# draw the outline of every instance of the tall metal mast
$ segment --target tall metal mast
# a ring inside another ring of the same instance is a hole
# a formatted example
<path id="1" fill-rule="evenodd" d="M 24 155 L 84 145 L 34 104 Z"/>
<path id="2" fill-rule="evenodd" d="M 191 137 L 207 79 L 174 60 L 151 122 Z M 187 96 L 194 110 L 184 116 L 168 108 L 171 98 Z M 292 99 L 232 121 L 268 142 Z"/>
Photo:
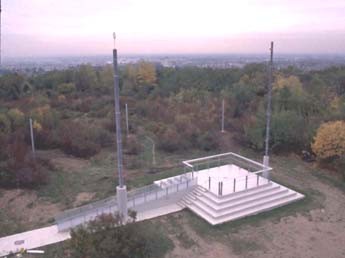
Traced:
<path id="1" fill-rule="evenodd" d="M 268 94 L 267 101 L 266 120 L 266 128 L 265 147 L 265 155 L 263 161 L 264 166 L 269 166 L 269 139 L 270 133 L 271 113 L 272 109 L 271 105 L 272 99 L 272 95 L 273 67 L 273 54 L 274 42 L 271 42 L 270 53 L 270 63 L 268 77 Z M 269 174 L 268 170 L 265 174 L 265 177 L 268 178 Z"/>
<path id="2" fill-rule="evenodd" d="M 116 131 L 117 149 L 117 157 L 118 177 L 119 185 L 117 188 L 117 202 L 118 212 L 121 217 L 126 221 L 128 212 L 127 207 L 127 190 L 124 184 L 123 172 L 122 170 L 123 166 L 122 153 L 122 146 L 121 123 L 120 101 L 119 94 L 120 96 L 119 84 L 119 78 L 118 69 L 117 54 L 117 50 L 115 44 L 116 39 L 116 35 L 117 34 L 113 33 L 114 43 L 113 55 L 114 77 L 114 90 L 115 112 Z"/>
<path id="3" fill-rule="evenodd" d="M 116 129 L 117 151 L 118 174 L 119 186 L 123 187 L 124 183 L 122 171 L 122 145 L 121 124 L 121 118 L 119 94 L 119 78 L 118 71 L 117 54 L 117 50 L 115 47 L 115 41 L 116 37 L 115 33 L 113 34 L 114 38 L 113 60 L 114 72 L 114 89 L 115 111 L 115 117 Z"/>

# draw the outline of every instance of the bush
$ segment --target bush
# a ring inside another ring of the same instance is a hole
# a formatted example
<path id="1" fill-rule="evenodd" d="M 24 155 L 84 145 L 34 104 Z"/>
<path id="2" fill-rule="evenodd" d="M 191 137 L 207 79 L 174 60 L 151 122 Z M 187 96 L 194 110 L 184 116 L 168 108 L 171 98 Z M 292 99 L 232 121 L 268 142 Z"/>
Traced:
<path id="1" fill-rule="evenodd" d="M 325 123 L 320 126 L 314 139 L 314 143 L 312 145 L 312 149 L 318 158 L 322 160 L 331 159 L 345 159 L 345 121 L 337 121 Z"/>
<path id="2" fill-rule="evenodd" d="M 101 146 L 95 139 L 95 133 L 87 124 L 79 122 L 67 122 L 59 128 L 59 134 L 60 142 L 59 144 L 61 148 L 65 153 L 73 155 L 77 157 L 86 158 L 93 156 L 100 152 Z"/>
<path id="3" fill-rule="evenodd" d="M 111 258 L 128 258 L 163 257 L 166 252 L 173 247 L 172 241 L 168 239 L 159 228 L 152 223 L 148 222 L 134 223 L 135 215 L 132 216 L 134 219 L 125 224 L 124 224 L 119 215 L 112 215 L 102 215 L 96 218 L 96 220 L 91 222 L 85 226 L 80 227 L 72 231 L 70 245 L 72 257 L 79 258 L 104 257 Z"/>
<path id="4" fill-rule="evenodd" d="M 198 147 L 206 151 L 216 150 L 219 148 L 219 144 L 217 134 L 213 132 L 208 132 L 204 133 L 199 136 L 198 135 L 197 141 Z"/>
<path id="5" fill-rule="evenodd" d="M 7 153 L 8 151 L 8 159 L 5 166 L 0 170 L 0 186 L 5 187 L 27 187 L 31 188 L 47 182 L 47 171 L 45 167 L 41 164 L 40 160 L 34 159 L 28 147 L 25 143 L 23 137 L 16 135 L 8 142 Z"/>
<path id="6" fill-rule="evenodd" d="M 13 131 L 18 128 L 23 126 L 25 121 L 24 113 L 19 110 L 20 109 L 15 108 L 14 109 L 10 109 L 7 114 L 11 122 L 11 126 L 12 130 Z"/>
<path id="7" fill-rule="evenodd" d="M 168 128 L 160 135 L 159 136 L 159 142 L 158 147 L 163 150 L 169 152 L 173 152 L 177 150 L 182 149 L 184 144 L 183 141 L 183 140 L 179 134 L 174 126 L 172 126 Z"/>
<path id="8" fill-rule="evenodd" d="M 136 135 L 128 135 L 130 136 L 125 139 L 125 153 L 131 155 L 135 155 L 139 154 L 142 149 L 142 146 L 139 141 Z"/>
<path id="9" fill-rule="evenodd" d="M 74 83 L 62 83 L 57 86 L 57 91 L 61 94 L 70 94 L 76 91 L 76 87 Z"/>

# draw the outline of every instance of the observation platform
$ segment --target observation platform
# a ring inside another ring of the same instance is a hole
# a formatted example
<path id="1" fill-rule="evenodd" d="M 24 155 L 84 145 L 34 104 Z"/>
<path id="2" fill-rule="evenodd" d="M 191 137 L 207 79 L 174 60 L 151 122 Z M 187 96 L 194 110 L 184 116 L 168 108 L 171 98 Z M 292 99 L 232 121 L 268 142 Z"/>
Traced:
<path id="1" fill-rule="evenodd" d="M 301 199 L 305 196 L 277 183 L 276 183 L 265 177 L 273 169 L 234 153 L 223 154 L 185 161 L 183 163 L 187 172 L 182 175 L 177 176 L 155 181 L 155 184 L 161 188 L 168 188 L 185 180 L 193 180 L 194 184 L 192 188 L 177 204 L 182 208 L 187 208 L 213 225 L 219 224 L 276 208 Z"/>

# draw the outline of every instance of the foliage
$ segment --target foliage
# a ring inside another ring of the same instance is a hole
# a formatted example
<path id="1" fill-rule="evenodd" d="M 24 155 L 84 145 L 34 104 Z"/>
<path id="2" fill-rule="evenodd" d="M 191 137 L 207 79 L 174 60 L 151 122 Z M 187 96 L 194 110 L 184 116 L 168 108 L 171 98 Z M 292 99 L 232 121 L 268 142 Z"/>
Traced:
<path id="1" fill-rule="evenodd" d="M 319 159 L 323 160 L 340 158 L 343 159 L 345 158 L 345 121 L 335 121 L 334 122 L 330 122 L 322 124 L 317 131 L 317 133 L 314 139 L 314 143 L 312 145 L 312 149 Z"/>
<path id="2" fill-rule="evenodd" d="M 73 83 L 62 83 L 57 86 L 57 89 L 58 93 L 63 94 L 69 94 L 73 93 L 76 89 L 76 85 Z"/>
<path id="3" fill-rule="evenodd" d="M 119 215 L 112 215 L 102 215 L 96 218 L 96 220 L 91 222 L 86 226 L 80 227 L 71 231 L 71 240 L 70 245 L 72 257 L 79 258 L 97 257 L 120 258 L 130 258 L 161 257 L 163 256 L 165 252 L 171 248 L 171 244 L 166 242 L 166 237 L 158 230 L 148 223 L 135 223 L 135 213 L 132 217 L 130 221 L 125 224 Z"/>
<path id="4" fill-rule="evenodd" d="M 73 155 L 77 157 L 87 158 L 92 156 L 96 154 L 100 151 L 101 147 L 109 146 L 109 144 L 112 144 L 114 137 L 106 130 L 100 127 L 87 124 L 88 123 L 76 122 L 66 122 L 59 127 L 58 131 L 59 143 L 58 143 L 61 148 L 65 153 Z"/>
<path id="5" fill-rule="evenodd" d="M 0 135 L 1 133 L 5 134 L 10 132 L 11 128 L 11 122 L 5 114 L 0 113 Z"/>
<path id="6" fill-rule="evenodd" d="M 10 137 L 7 143 L 7 151 L 8 159 L 6 163 L 6 166 L 1 169 L 0 176 L 0 186 L 5 187 L 35 187 L 39 185 L 47 182 L 47 169 L 41 165 L 39 161 L 34 158 L 30 152 L 28 146 L 26 145 L 22 136 L 18 131 L 17 133 Z"/>
<path id="7" fill-rule="evenodd" d="M 12 109 L 11 109 L 7 112 L 7 116 L 8 116 L 11 122 L 11 127 L 13 132 L 14 131 L 19 128 L 23 126 L 25 121 L 25 117 L 24 113 L 19 110 L 20 109 L 14 108 Z"/>

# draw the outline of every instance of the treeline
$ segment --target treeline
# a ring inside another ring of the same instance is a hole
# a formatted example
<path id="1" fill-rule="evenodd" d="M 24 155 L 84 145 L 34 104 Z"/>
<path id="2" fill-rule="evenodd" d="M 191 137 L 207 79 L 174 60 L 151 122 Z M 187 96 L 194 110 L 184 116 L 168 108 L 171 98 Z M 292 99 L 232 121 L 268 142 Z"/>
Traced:
<path id="1" fill-rule="evenodd" d="M 226 143 L 220 135 L 221 101 L 225 100 L 225 129 L 236 141 L 259 151 L 263 149 L 265 130 L 265 116 L 267 85 L 267 66 L 263 64 L 250 64 L 241 69 L 219 69 L 188 67 L 182 68 L 167 68 L 142 61 L 134 64 L 121 67 L 120 80 L 122 109 L 124 104 L 128 102 L 130 117 L 130 137 L 124 137 L 126 155 L 137 155 L 141 148 L 140 139 L 147 134 L 154 139 L 160 151 L 173 152 L 197 149 L 210 150 L 225 149 Z M 33 118 L 37 149 L 59 148 L 64 152 L 79 157 L 88 158 L 98 153 L 103 148 L 114 144 L 113 75 L 112 66 L 94 67 L 86 64 L 63 71 L 52 71 L 28 76 L 16 73 L 3 75 L 0 79 L 0 96 L 1 100 L 0 117 L 0 186 L 18 185 L 29 186 L 45 181 L 44 170 L 49 166 L 32 157 L 29 147 L 30 143 L 28 119 Z M 305 72 L 292 67 L 274 72 L 272 112 L 271 149 L 274 153 L 285 152 L 308 153 L 309 160 L 315 157 L 324 164 L 338 167 L 344 163 L 345 147 L 345 67 L 335 67 L 320 71 Z"/>

